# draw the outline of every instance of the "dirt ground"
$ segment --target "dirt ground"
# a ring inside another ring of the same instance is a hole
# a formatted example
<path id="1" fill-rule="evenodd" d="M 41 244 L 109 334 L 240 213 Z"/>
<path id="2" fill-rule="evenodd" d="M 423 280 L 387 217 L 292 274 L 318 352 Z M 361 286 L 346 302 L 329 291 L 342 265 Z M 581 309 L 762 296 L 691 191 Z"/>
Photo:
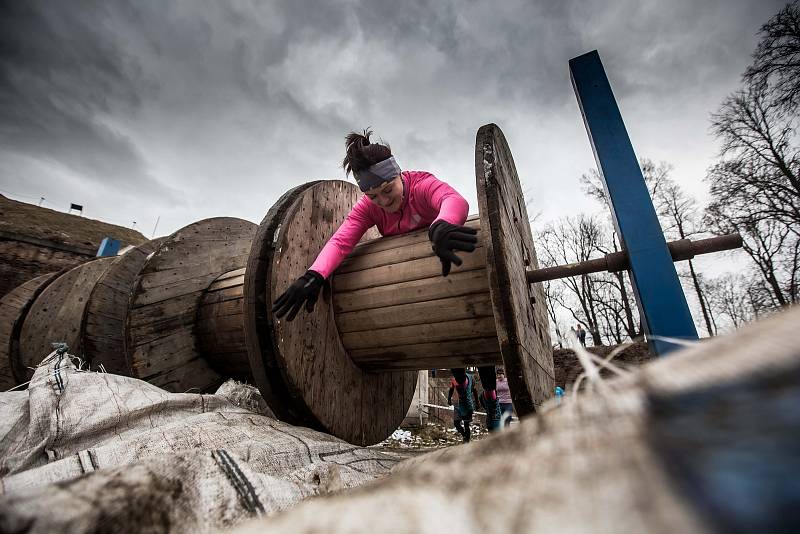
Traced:
<path id="1" fill-rule="evenodd" d="M 455 446 L 462 444 L 462 436 L 451 426 L 447 426 L 438 422 L 430 422 L 426 426 L 418 428 L 398 429 L 387 439 L 372 447 L 400 453 L 407 452 L 411 456 L 424 452 Z M 471 441 L 479 441 L 485 438 L 488 434 L 481 424 L 473 422 L 471 426 Z"/>

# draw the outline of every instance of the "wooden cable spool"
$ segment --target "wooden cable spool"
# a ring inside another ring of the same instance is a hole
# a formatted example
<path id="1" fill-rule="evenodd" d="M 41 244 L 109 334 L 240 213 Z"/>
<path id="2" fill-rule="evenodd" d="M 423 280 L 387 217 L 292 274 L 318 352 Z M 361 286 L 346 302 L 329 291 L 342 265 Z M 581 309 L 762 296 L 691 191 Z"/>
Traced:
<path id="1" fill-rule="evenodd" d="M 90 360 L 84 353 L 84 328 L 86 324 L 87 307 L 92 290 L 100 278 L 114 261 L 115 257 L 101 257 L 77 266 L 64 273 L 46 287 L 33 303 L 23 325 L 20 338 L 20 354 L 23 367 L 19 372 L 24 374 L 24 381 L 30 380 L 35 369 L 48 354 L 52 352 L 52 342 L 62 342 L 68 345 L 71 353 L 85 360 Z"/>
<path id="2" fill-rule="evenodd" d="M 38 276 L 18 286 L 0 299 L 0 391 L 4 391 L 25 382 L 27 373 L 21 359 L 19 347 L 22 327 L 32 304 L 38 296 L 62 272 L 55 272 Z"/>
<path id="3" fill-rule="evenodd" d="M 270 406 L 282 419 L 320 429 L 353 443 L 363 445 L 375 443 L 385 438 L 398 427 L 406 413 L 416 386 L 417 373 L 408 371 L 372 373 L 358 367 L 347 354 L 335 324 L 330 287 L 324 288 L 313 313 L 292 322 L 276 321 L 271 311 L 271 303 L 298 275 L 304 272 L 333 233 L 344 220 L 361 193 L 354 185 L 341 181 L 326 181 L 301 185 L 284 195 L 263 220 L 251 250 L 244 285 L 246 330 L 251 366 L 256 383 Z M 365 235 L 365 240 L 377 235 L 374 230 Z"/>
<path id="4" fill-rule="evenodd" d="M 124 326 L 131 286 L 147 257 L 155 248 L 156 242 L 150 241 L 129 250 L 120 256 L 98 258 L 46 279 L 41 277 L 29 282 L 37 287 L 21 325 L 19 358 L 14 367 L 17 384 L 29 380 L 39 362 L 51 352 L 52 342 L 66 342 L 71 353 L 79 356 L 88 364 L 117 374 L 129 374 L 124 355 Z M 42 285 L 37 285 L 35 280 L 41 280 Z M 25 288 L 24 284 L 15 291 Z"/>
<path id="5" fill-rule="evenodd" d="M 230 376 L 247 380 L 250 375 L 239 372 L 246 363 L 246 355 L 235 349 L 227 349 L 207 336 L 209 329 L 220 328 L 220 342 L 225 334 L 231 342 L 229 323 L 242 317 L 235 305 L 241 305 L 241 298 L 233 300 L 233 305 L 225 304 L 226 291 L 216 291 L 225 280 L 223 275 L 244 268 L 257 225 L 241 219 L 220 217 L 203 220 L 186 226 L 164 239 L 142 268 L 133 287 L 125 330 L 125 350 L 130 376 L 142 379 L 168 390 L 179 392 L 212 390 Z M 214 308 L 214 297 L 221 306 Z M 209 350 L 207 359 L 204 350 Z"/>
<path id="6" fill-rule="evenodd" d="M 400 423 L 408 409 L 416 380 L 415 370 L 500 363 L 505 365 L 516 411 L 521 417 L 531 413 L 551 393 L 554 381 L 551 349 L 543 289 L 527 283 L 526 271 L 538 266 L 519 181 L 506 141 L 496 125 L 483 126 L 477 134 L 476 163 L 480 216 L 468 223 L 481 229 L 477 251 L 463 255 L 464 263 L 443 279 L 439 260 L 432 254 L 425 230 L 402 236 L 366 241 L 359 245 L 335 274 L 331 288 L 325 287 L 314 311 L 291 322 L 275 320 L 269 304 L 308 267 L 361 194 L 354 185 L 337 181 L 303 184 L 284 195 L 266 216 L 255 238 L 244 276 L 245 330 L 253 375 L 268 404 L 284 419 L 325 430 L 351 442 L 364 445 L 384 440 Z"/>

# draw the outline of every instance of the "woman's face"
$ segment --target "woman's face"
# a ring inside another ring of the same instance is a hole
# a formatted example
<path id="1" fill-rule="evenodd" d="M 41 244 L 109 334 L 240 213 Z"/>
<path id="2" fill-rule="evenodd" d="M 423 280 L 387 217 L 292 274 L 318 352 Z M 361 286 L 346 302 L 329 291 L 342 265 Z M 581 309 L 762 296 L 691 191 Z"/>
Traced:
<path id="1" fill-rule="evenodd" d="M 403 185 L 401 175 L 397 175 L 395 178 L 365 192 L 365 194 L 371 201 L 382 209 L 390 213 L 398 211 L 402 205 L 403 197 Z"/>

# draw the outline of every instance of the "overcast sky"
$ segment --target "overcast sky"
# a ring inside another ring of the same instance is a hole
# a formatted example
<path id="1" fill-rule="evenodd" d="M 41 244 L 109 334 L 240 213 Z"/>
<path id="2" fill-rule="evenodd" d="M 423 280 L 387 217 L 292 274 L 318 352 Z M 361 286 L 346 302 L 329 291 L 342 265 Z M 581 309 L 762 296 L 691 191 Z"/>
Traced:
<path id="1" fill-rule="evenodd" d="M 506 134 L 531 207 L 544 221 L 599 208 L 582 194 L 579 177 L 595 164 L 569 78 L 568 59 L 598 48 L 638 155 L 674 164 L 674 178 L 702 199 L 706 189 L 702 180 L 718 149 L 708 130 L 708 115 L 735 89 L 755 47 L 758 28 L 785 3 L 759 0 L 638 0 L 607 2 L 551 1 L 263 1 L 22 1 L 0 2 L 0 190 L 9 197 L 66 210 L 71 202 L 84 205 L 86 216 L 137 228 L 149 237 L 159 216 L 159 236 L 209 216 L 235 216 L 259 222 L 275 200 L 290 187 L 309 180 L 345 178 L 340 167 L 345 133 L 369 126 L 390 145 L 403 168 L 428 170 L 457 187 L 477 213 L 473 162 L 475 133 L 482 124 L 496 122 Z"/>

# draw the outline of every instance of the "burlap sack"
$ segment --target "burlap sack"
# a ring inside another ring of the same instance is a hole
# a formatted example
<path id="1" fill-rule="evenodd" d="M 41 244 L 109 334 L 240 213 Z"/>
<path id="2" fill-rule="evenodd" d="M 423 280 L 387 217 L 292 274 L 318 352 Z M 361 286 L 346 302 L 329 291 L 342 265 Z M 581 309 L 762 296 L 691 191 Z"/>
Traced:
<path id="1" fill-rule="evenodd" d="M 204 532 L 235 524 L 245 518 L 281 511 L 310 496 L 356 486 L 385 474 L 401 457 L 355 446 L 322 433 L 274 420 L 254 387 L 226 382 L 215 395 L 173 394 L 133 378 L 77 370 L 75 359 L 54 353 L 40 366 L 27 390 L 0 394 L 0 532 Z"/>

